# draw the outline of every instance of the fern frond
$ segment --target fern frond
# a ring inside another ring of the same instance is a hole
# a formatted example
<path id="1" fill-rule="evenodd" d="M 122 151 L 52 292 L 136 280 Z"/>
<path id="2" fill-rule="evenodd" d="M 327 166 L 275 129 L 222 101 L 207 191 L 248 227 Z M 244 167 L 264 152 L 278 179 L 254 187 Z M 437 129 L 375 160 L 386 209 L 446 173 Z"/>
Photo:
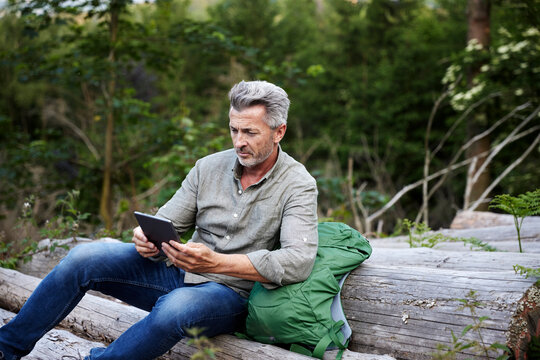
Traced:
<path id="1" fill-rule="evenodd" d="M 522 199 L 527 205 L 529 215 L 539 215 L 540 213 L 540 189 L 536 189 L 536 190 L 520 195 Z"/>

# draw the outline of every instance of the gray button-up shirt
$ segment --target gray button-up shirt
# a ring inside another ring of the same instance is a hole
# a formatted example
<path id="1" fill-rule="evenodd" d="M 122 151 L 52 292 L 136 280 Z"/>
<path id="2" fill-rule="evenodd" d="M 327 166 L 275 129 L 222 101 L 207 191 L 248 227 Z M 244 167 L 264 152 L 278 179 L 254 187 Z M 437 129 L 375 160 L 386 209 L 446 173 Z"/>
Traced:
<path id="1" fill-rule="evenodd" d="M 180 235 L 195 226 L 195 231 L 190 241 L 202 243 L 217 252 L 227 254 L 246 254 L 257 271 L 274 284 L 264 284 L 270 288 L 302 281 L 310 274 L 315 259 L 318 241 L 317 224 L 317 191 L 316 182 L 303 166 L 280 149 L 277 162 L 260 181 L 243 190 L 240 181 L 243 168 L 239 163 L 234 149 L 226 150 L 200 159 L 184 180 L 180 188 L 168 202 L 160 208 L 156 215 L 171 220 Z M 196 283 L 213 281 L 227 285 L 246 297 L 254 284 L 250 281 L 225 275 L 208 273 L 186 273 L 185 283 Z"/>

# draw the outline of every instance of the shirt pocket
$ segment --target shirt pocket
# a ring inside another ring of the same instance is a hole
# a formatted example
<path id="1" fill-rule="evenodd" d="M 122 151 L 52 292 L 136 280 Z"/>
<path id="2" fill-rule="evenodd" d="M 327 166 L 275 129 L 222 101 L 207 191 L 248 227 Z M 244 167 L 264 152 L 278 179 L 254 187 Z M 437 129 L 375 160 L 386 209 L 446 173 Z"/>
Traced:
<path id="1" fill-rule="evenodd" d="M 253 233 L 254 240 L 259 241 L 269 241 L 274 239 L 279 234 L 279 230 L 281 226 L 281 222 L 282 212 L 279 204 L 264 203 L 262 204 L 258 204 L 250 211 L 249 222 L 251 230 L 250 232 Z"/>

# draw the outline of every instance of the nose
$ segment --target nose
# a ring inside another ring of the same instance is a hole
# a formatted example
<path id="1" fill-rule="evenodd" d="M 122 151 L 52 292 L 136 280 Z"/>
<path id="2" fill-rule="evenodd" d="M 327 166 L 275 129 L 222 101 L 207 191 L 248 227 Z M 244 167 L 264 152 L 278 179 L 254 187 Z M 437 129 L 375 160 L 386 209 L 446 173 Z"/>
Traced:
<path id="1" fill-rule="evenodd" d="M 240 132 L 239 132 L 233 135 L 233 144 L 235 148 L 240 149 L 247 145 L 247 142 L 245 136 Z"/>

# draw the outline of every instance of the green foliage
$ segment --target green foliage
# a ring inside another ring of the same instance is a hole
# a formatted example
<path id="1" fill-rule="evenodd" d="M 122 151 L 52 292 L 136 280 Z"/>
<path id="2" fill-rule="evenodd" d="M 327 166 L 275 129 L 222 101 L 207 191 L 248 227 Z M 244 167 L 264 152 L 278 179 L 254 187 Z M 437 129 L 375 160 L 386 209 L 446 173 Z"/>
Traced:
<path id="1" fill-rule="evenodd" d="M 192 345 L 196 347 L 197 351 L 189 358 L 192 360 L 204 360 L 215 359 L 217 354 L 221 349 L 215 347 L 209 339 L 205 336 L 200 336 L 204 329 L 195 328 L 191 328 L 186 330 L 190 338 L 188 341 L 188 345 Z"/>
<path id="2" fill-rule="evenodd" d="M 503 141 L 539 104 L 540 85 L 540 50 L 537 45 L 540 38 L 540 29 L 535 15 L 539 15 L 537 1 L 512 2 L 503 0 L 495 3 L 491 8 L 491 26 L 489 47 L 485 48 L 473 40 L 460 51 L 453 54 L 442 81 L 449 91 L 450 104 L 455 111 L 463 113 L 472 105 L 479 106 L 468 117 L 467 121 L 474 121 L 479 129 L 485 130 L 518 106 L 525 104 L 529 105 L 489 135 L 492 144 L 497 144 Z M 501 181 L 503 188 L 508 189 L 502 192 L 520 193 L 532 185 L 537 188 L 540 171 L 532 154 L 519 165 L 522 170 L 514 172 Z M 537 135 L 533 130 L 522 140 L 513 144 L 511 149 L 504 149 L 491 164 L 491 174 L 499 174 L 524 151 Z"/>
<path id="3" fill-rule="evenodd" d="M 515 197 L 508 194 L 496 195 L 490 204 L 490 208 L 501 210 L 512 215 L 514 218 L 514 223 L 517 234 L 520 252 L 522 252 L 521 235 L 521 230 L 524 219 L 528 216 L 536 215 L 540 214 L 540 189 L 536 189 L 535 191 L 524 193 L 526 194 L 521 194 Z"/>
<path id="4" fill-rule="evenodd" d="M 19 218 L 15 227 L 18 232 L 18 239 L 15 241 L 8 241 L 4 238 L 0 238 L 0 266 L 8 268 L 15 269 L 20 260 L 24 262 L 30 261 L 33 255 L 40 252 L 47 251 L 53 252 L 58 246 L 68 250 L 68 245 L 60 245 L 53 239 L 60 239 L 66 236 L 70 236 L 74 238 L 79 235 L 81 224 L 89 219 L 90 213 L 81 213 L 76 206 L 76 202 L 80 194 L 79 190 L 72 190 L 63 197 L 57 200 L 56 205 L 59 209 L 59 214 L 53 217 L 50 221 L 48 219 L 43 226 L 37 223 L 32 209 L 37 199 L 33 194 L 26 198 Z M 52 241 L 50 247 L 39 247 L 38 242 L 32 235 L 37 230 L 42 238 L 48 238 Z"/>
<path id="5" fill-rule="evenodd" d="M 75 239 L 75 237 L 79 235 L 80 227 L 81 223 L 88 220 L 91 214 L 89 213 L 81 213 L 76 206 L 76 202 L 80 195 L 80 190 L 73 190 L 68 192 L 66 196 L 57 200 L 56 205 L 59 209 L 59 214 L 55 216 L 50 220 L 47 221 L 44 227 L 40 229 L 40 233 L 43 238 L 56 239 L 60 239 L 69 236 Z"/>
<path id="6" fill-rule="evenodd" d="M 459 111 L 458 105 L 466 105 L 493 90 L 506 93 L 492 109 L 508 109 L 527 100 L 536 105 L 538 97 L 538 55 L 535 16 L 529 16 L 530 1 L 519 8 L 504 0 L 493 5 L 493 46 L 485 52 L 463 43 L 466 36 L 465 0 L 350 1 L 336 0 L 244 0 L 200 1 L 174 0 L 143 3 L 128 0 L 92 1 L 9 0 L 0 20 L 0 204 L 0 218 L 21 210 L 17 200 L 33 194 L 40 198 L 81 188 L 78 206 L 82 213 L 97 214 L 104 173 L 105 137 L 108 115 L 114 116 L 113 148 L 111 181 L 113 214 L 118 225 L 117 237 L 132 226 L 124 214 L 134 209 L 149 210 L 162 204 L 174 192 L 197 158 L 230 146 L 227 133 L 227 90 L 240 79 L 265 79 L 285 87 L 292 101 L 283 149 L 303 162 L 319 181 L 321 214 L 347 221 L 352 219 L 344 174 L 348 158 L 354 158 L 354 183 L 367 185 L 359 196 L 367 210 L 378 209 L 396 191 L 422 177 L 424 129 L 435 99 L 452 83 L 451 102 L 441 104 L 432 128 L 432 143 L 443 136 Z M 440 192 L 440 201 L 449 203 L 445 211 L 430 211 L 430 225 L 446 226 L 451 208 L 459 207 L 464 181 L 452 181 Z M 533 161 L 524 161 L 518 176 L 511 173 L 501 188 L 507 192 L 518 192 L 524 185 L 538 180 L 538 170 Z M 420 195 L 411 192 L 389 211 L 384 223 L 390 229 L 397 220 L 417 212 Z M 465 133 L 459 127 L 432 163 L 433 169 L 446 166 Z M 464 75 L 469 65 L 482 61 L 485 66 L 477 80 L 485 86 L 481 92 L 468 95 Z M 527 138 L 495 164 L 495 173 L 524 149 Z M 117 38 L 110 38 L 112 14 L 118 14 Z M 495 135 L 494 144 L 508 134 L 508 127 Z M 101 220 L 96 216 L 89 219 L 99 229 Z M 115 82 L 115 91 L 110 94 L 111 79 Z"/>
<path id="7" fill-rule="evenodd" d="M 499 27 L 495 33 L 493 46 L 485 49 L 473 39 L 456 58 L 454 62 L 447 70 L 443 83 L 451 84 L 452 106 L 456 109 L 461 111 L 487 94 L 496 91 L 503 91 L 505 102 L 510 106 L 521 102 L 529 98 L 534 98 L 538 101 L 538 83 L 540 79 L 540 69 L 538 65 L 540 58 L 540 50 L 537 45 L 540 40 L 540 32 L 538 27 L 524 23 L 516 28 L 508 29 L 503 26 Z M 479 74 L 475 78 L 473 87 L 467 85 L 467 77 L 462 75 L 471 69 L 480 68 Z"/>
<path id="8" fill-rule="evenodd" d="M 490 318 L 486 316 L 477 316 L 476 309 L 484 306 L 481 302 L 477 300 L 477 292 L 470 290 L 465 299 L 455 299 L 462 304 L 457 310 L 462 310 L 467 309 L 472 317 L 474 323 L 467 325 L 458 336 L 451 330 L 452 339 L 450 345 L 438 344 L 436 353 L 432 354 L 433 359 L 444 360 L 456 359 L 458 354 L 462 355 L 465 350 L 468 352 L 473 351 L 477 356 L 474 358 L 480 358 L 491 359 L 496 358 L 492 355 L 494 352 L 497 360 L 505 360 L 510 358 L 511 350 L 506 346 L 496 342 L 492 344 L 486 344 L 482 335 L 482 329 L 487 326 L 486 322 Z M 475 340 L 467 336 L 468 333 L 475 334 Z"/>
<path id="9" fill-rule="evenodd" d="M 35 196 L 31 195 L 25 199 L 21 213 L 15 226 L 15 230 L 19 233 L 20 237 L 19 242 L 9 242 L 1 233 L 0 244 L 0 266 L 6 268 L 15 269 L 19 261 L 22 260 L 26 262 L 31 259 L 31 255 L 39 250 L 37 241 L 33 240 L 31 236 L 30 228 L 38 226 L 33 216 L 32 207 L 36 200 Z"/>
<path id="10" fill-rule="evenodd" d="M 402 223 L 402 229 L 406 231 L 408 236 L 408 241 L 410 248 L 419 247 L 423 247 L 432 248 L 442 242 L 463 242 L 464 246 L 469 245 L 471 250 L 492 251 L 497 251 L 497 249 L 482 241 L 476 238 L 466 238 L 446 236 L 440 233 L 435 233 L 431 232 L 431 228 L 424 223 L 419 223 L 413 222 L 405 218 Z"/>
<path id="11" fill-rule="evenodd" d="M 538 286 L 540 286 L 540 268 L 533 268 L 525 267 L 517 264 L 513 266 L 513 268 L 516 274 L 519 272 L 519 275 L 525 276 L 525 278 L 533 277 L 537 279 L 536 283 L 534 283 Z"/>
<path id="12" fill-rule="evenodd" d="M 451 236 L 450 241 L 462 241 L 464 244 L 464 246 L 470 245 L 470 250 L 477 250 L 493 252 L 494 251 L 499 251 L 498 249 L 486 243 L 485 243 L 478 239 L 473 237 L 469 238 L 456 238 L 452 237 Z"/>
<path id="13" fill-rule="evenodd" d="M 21 249 L 15 249 L 12 243 L 7 243 L 3 241 L 0 241 L 0 267 L 12 269 L 16 269 L 17 265 L 19 261 L 27 262 L 30 261 L 32 256 L 38 252 L 45 250 L 38 247 L 38 243 L 27 238 L 23 238 L 18 247 Z"/>

